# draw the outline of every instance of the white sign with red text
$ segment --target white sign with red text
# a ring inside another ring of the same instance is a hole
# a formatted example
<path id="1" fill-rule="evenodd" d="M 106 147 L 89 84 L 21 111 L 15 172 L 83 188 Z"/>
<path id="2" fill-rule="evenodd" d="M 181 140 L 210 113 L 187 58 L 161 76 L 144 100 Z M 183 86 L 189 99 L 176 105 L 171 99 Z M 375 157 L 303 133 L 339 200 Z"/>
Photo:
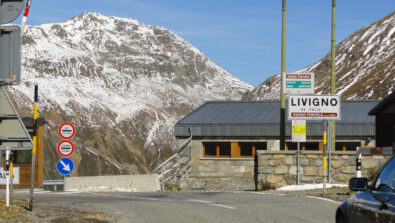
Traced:
<path id="1" fill-rule="evenodd" d="M 290 95 L 288 102 L 288 116 L 289 120 L 341 120 L 341 115 L 340 105 L 341 103 L 339 95 Z"/>

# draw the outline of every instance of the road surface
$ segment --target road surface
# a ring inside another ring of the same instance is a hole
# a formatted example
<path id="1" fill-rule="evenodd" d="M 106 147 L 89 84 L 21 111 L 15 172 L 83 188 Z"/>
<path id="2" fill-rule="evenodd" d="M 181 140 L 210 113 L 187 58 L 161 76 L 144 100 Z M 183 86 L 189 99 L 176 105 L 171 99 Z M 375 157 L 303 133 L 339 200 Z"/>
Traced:
<path id="1" fill-rule="evenodd" d="M 209 223 L 214 222 L 218 223 L 261 222 L 275 223 L 282 222 L 286 223 L 293 222 L 318 222 L 322 223 L 331 222 L 335 222 L 335 212 L 338 202 L 311 197 L 264 193 L 246 192 L 173 192 L 141 193 L 119 192 L 48 192 L 44 191 L 35 193 L 35 202 L 64 202 L 77 207 L 80 205 L 90 205 L 105 211 L 116 213 L 118 217 L 116 222 L 146 223 L 150 222 L 173 223 L 196 222 Z M 23 193 L 15 193 L 15 196 L 22 197 L 28 195 Z"/>

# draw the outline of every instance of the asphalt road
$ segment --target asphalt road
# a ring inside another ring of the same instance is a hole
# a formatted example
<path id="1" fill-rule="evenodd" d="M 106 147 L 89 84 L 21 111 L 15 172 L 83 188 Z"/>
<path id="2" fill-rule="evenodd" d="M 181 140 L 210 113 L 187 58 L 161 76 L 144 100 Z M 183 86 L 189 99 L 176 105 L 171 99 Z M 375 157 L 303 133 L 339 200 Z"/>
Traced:
<path id="1" fill-rule="evenodd" d="M 66 192 L 39 192 L 35 194 L 35 201 L 40 202 L 65 202 L 76 207 L 79 205 L 91 205 L 100 209 L 118 214 L 118 222 L 144 223 L 148 222 L 173 223 L 198 222 L 207 223 L 216 222 L 220 223 L 271 222 L 281 223 L 300 222 L 318 222 L 322 223 L 331 222 L 335 222 L 335 210 L 340 203 L 316 198 L 301 196 L 247 192 L 234 193 L 230 192 L 204 192 L 198 193 L 176 192 L 140 193 L 120 192 L 84 192 L 80 193 Z M 17 196 L 24 196 L 22 193 Z"/>

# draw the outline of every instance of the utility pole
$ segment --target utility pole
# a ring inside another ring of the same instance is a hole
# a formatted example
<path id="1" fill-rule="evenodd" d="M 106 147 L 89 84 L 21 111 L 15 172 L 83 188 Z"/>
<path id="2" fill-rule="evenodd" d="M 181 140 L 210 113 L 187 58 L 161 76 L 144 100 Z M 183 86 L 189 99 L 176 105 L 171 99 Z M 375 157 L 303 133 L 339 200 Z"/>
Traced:
<path id="1" fill-rule="evenodd" d="M 336 0 L 332 0 L 332 19 L 331 40 L 331 95 L 335 95 L 336 93 L 336 76 L 335 72 L 336 42 Z M 329 151 L 330 149 L 329 158 L 328 179 L 329 184 L 331 181 L 331 175 L 330 170 L 331 172 L 330 164 L 331 166 L 331 151 L 335 151 L 336 145 L 336 143 L 335 120 L 331 120 L 329 123 L 329 134 L 330 140 L 329 146 L 330 144 Z"/>
<path id="2" fill-rule="evenodd" d="M 332 0 L 332 25 L 331 46 L 331 95 L 335 95 L 336 93 L 336 78 L 335 69 L 336 39 L 336 0 Z M 335 151 L 335 121 L 333 120 L 331 121 L 330 122 L 330 131 L 331 135 L 330 136 L 331 146 L 330 150 Z"/>
<path id="3" fill-rule="evenodd" d="M 281 56 L 281 84 L 280 102 L 281 106 L 280 107 L 280 150 L 285 150 L 285 98 L 283 86 L 282 82 L 284 77 L 283 76 L 285 72 L 286 56 L 286 0 L 282 0 L 282 40 L 281 49 L 282 47 Z"/>

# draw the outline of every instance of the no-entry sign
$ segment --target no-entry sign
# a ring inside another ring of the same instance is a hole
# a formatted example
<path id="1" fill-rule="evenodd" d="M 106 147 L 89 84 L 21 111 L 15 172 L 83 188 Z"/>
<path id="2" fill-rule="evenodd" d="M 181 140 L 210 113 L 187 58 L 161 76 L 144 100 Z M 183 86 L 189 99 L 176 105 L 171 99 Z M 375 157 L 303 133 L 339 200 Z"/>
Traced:
<path id="1" fill-rule="evenodd" d="M 71 139 L 75 134 L 75 128 L 73 124 L 69 123 L 63 123 L 59 128 L 59 135 L 64 139 Z"/>
<path id="2" fill-rule="evenodd" d="M 340 97 L 336 95 L 291 95 L 288 100 L 288 116 L 289 120 L 341 120 L 340 107 Z"/>
<path id="3" fill-rule="evenodd" d="M 60 156 L 66 157 L 71 156 L 74 151 L 74 146 L 72 142 L 68 140 L 62 140 L 58 145 L 57 150 Z"/>

